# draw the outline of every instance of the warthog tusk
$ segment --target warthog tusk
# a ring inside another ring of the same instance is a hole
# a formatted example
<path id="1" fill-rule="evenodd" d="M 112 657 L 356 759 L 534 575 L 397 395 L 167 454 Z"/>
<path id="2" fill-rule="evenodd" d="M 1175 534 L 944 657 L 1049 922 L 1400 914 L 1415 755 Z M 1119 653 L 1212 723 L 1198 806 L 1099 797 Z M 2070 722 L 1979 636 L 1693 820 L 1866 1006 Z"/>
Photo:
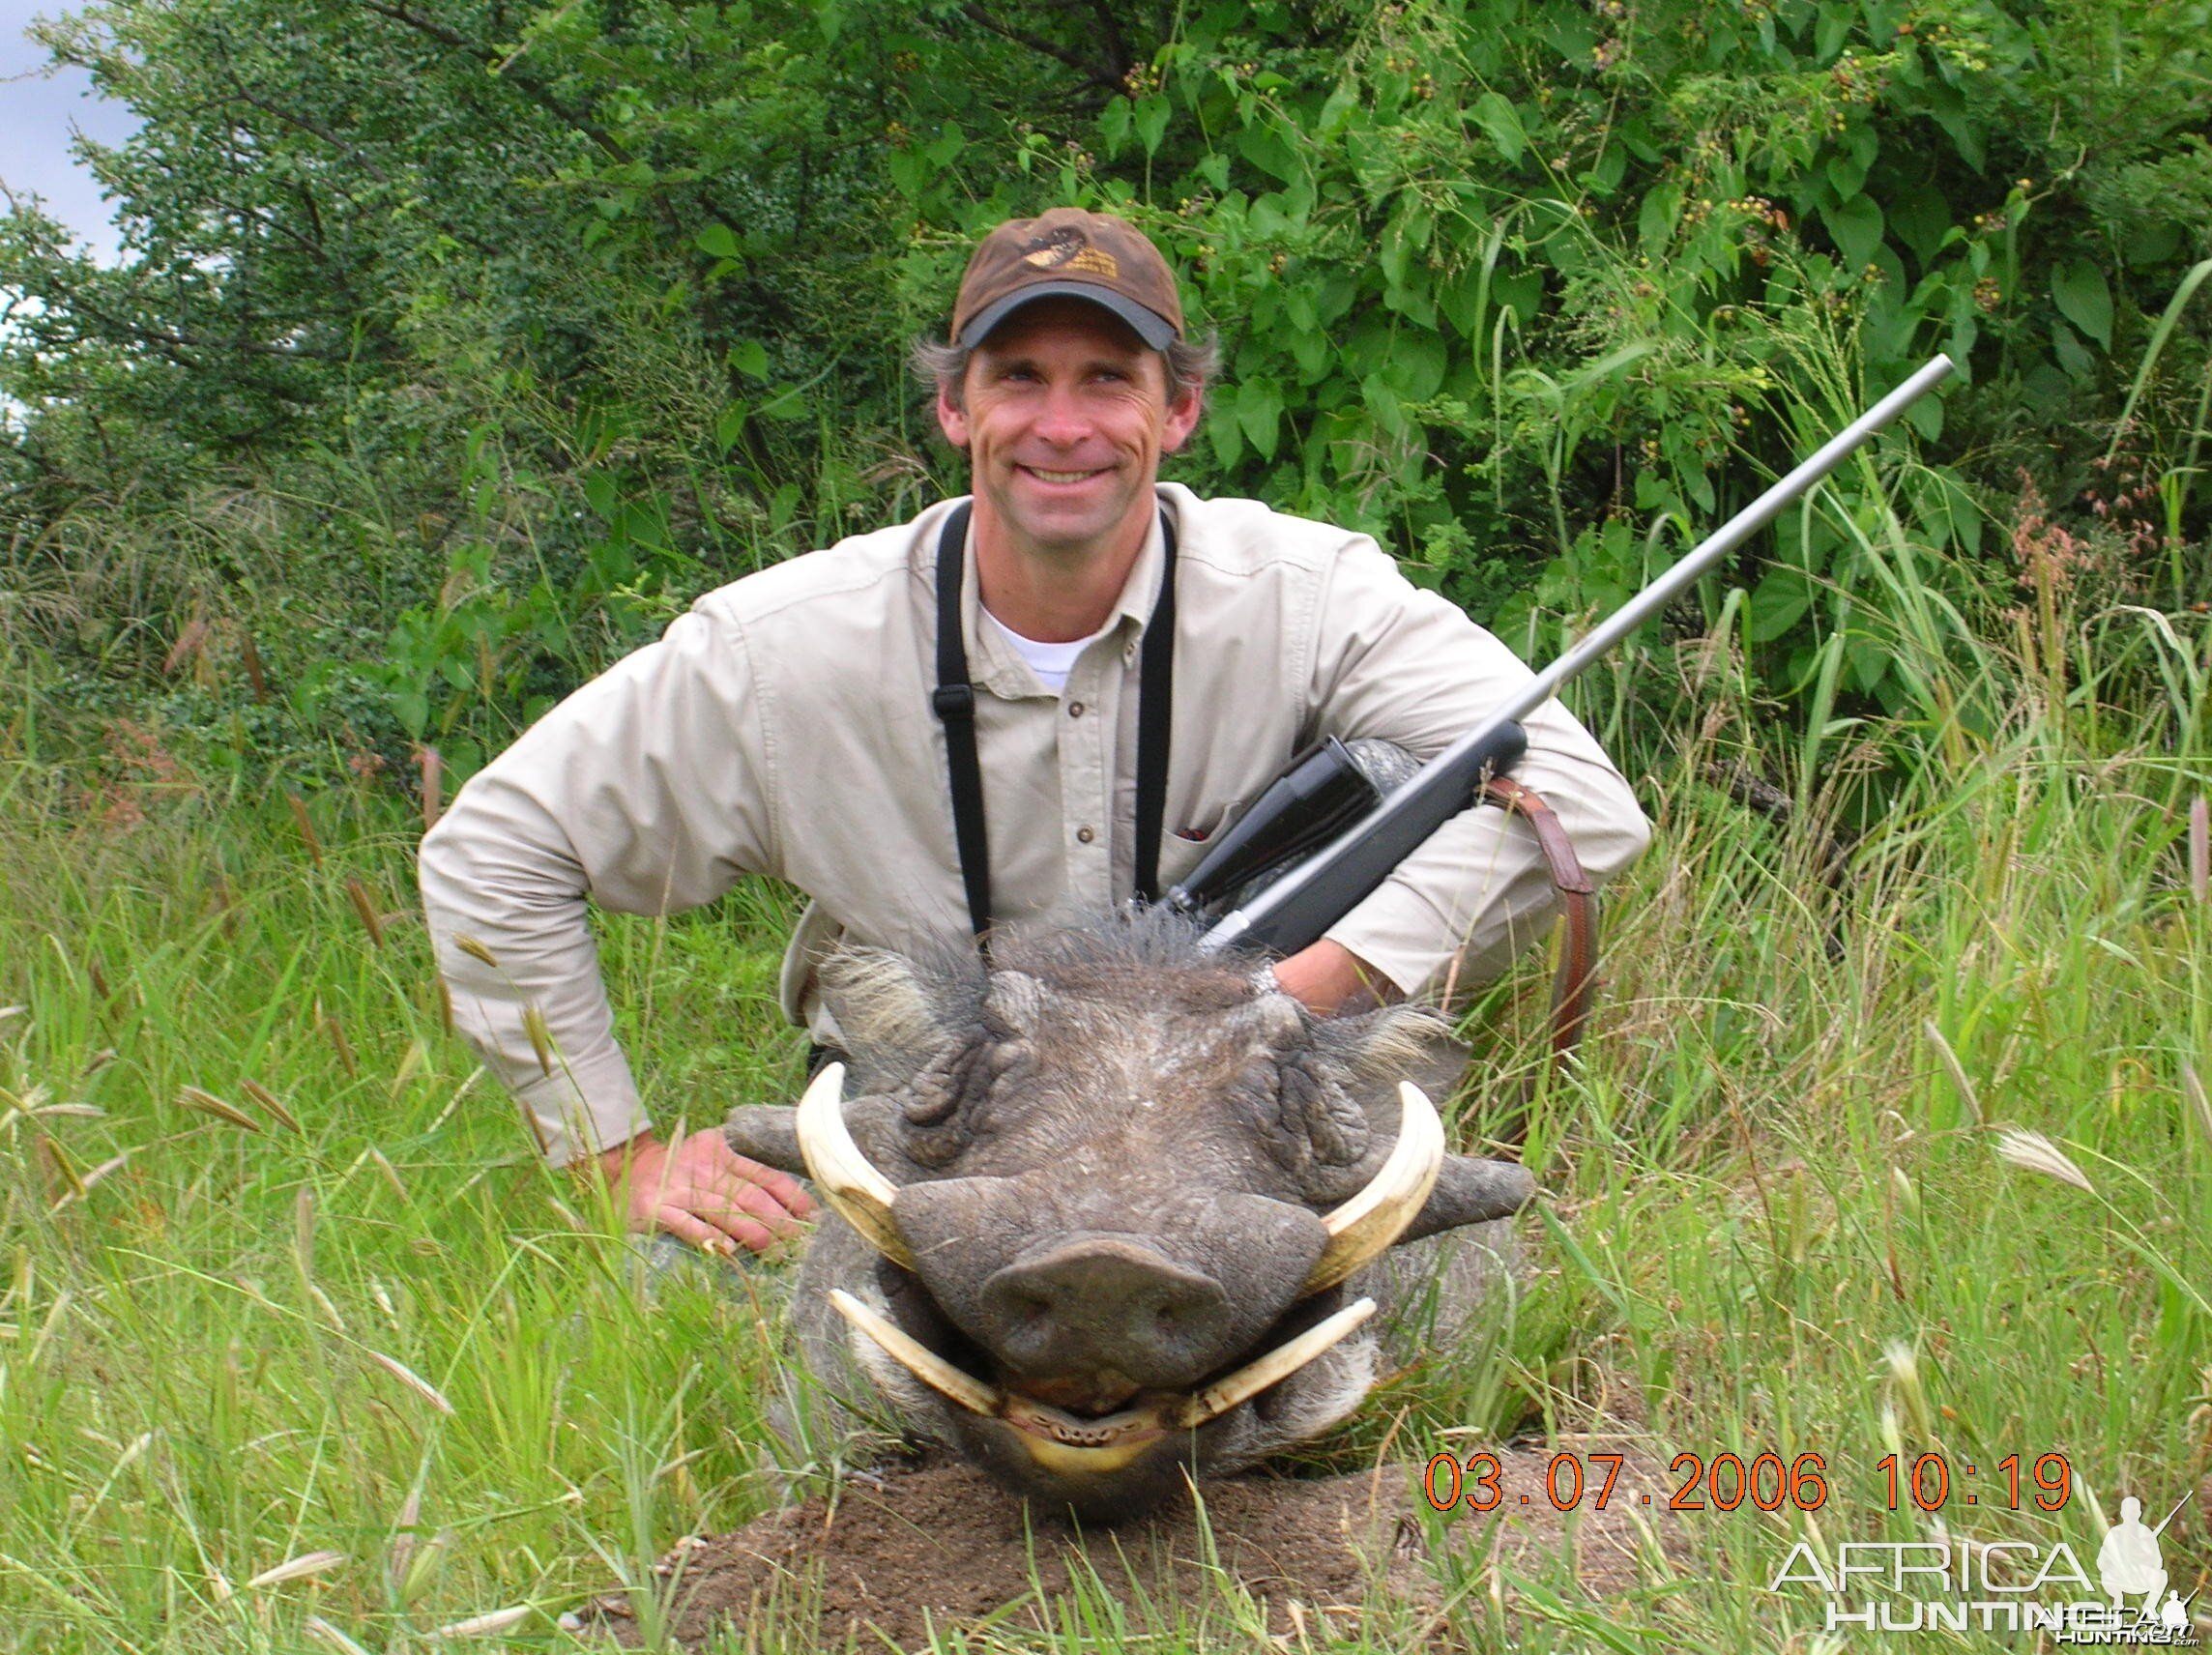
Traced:
<path id="1" fill-rule="evenodd" d="M 1180 1408 L 1172 1411 L 1172 1421 L 1179 1429 L 1195 1429 L 1231 1410 L 1310 1363 L 1375 1314 L 1377 1303 L 1372 1297 L 1362 1297 L 1244 1367 L 1184 1399 Z"/>
<path id="2" fill-rule="evenodd" d="M 891 1214 L 898 1188 L 872 1166 L 852 1137 L 842 1114 L 843 1064 L 828 1063 L 806 1089 L 795 1113 L 796 1135 L 801 1157 L 825 1201 L 869 1243 L 900 1266 L 912 1271 L 916 1264 Z"/>
<path id="3" fill-rule="evenodd" d="M 969 1411 L 994 1418 L 1004 1413 L 1007 1398 L 1003 1391 L 975 1379 L 931 1350 L 844 1290 L 832 1290 L 828 1296 L 832 1306 L 853 1325 L 926 1384 Z"/>
<path id="4" fill-rule="evenodd" d="M 1027 1435 L 1119 1461 L 1120 1452 L 1175 1433 L 1194 1430 L 1217 1418 L 1311 1363 L 1373 1315 L 1378 1305 L 1371 1297 L 1357 1300 L 1242 1368 L 1191 1395 L 1162 1400 L 1097 1419 L 1087 1419 L 979 1381 L 931 1350 L 846 1291 L 831 1290 L 829 1301 L 851 1324 L 929 1387 L 971 1413 L 1001 1419 Z"/>
<path id="5" fill-rule="evenodd" d="M 1442 1124 L 1433 1105 L 1416 1086 L 1401 1081 L 1399 1088 L 1402 1115 L 1397 1139 L 1382 1167 L 1365 1188 L 1324 1217 L 1328 1240 L 1300 1291 L 1307 1296 L 1335 1286 L 1388 1248 L 1420 1212 L 1441 1173 L 1446 1146 Z"/>

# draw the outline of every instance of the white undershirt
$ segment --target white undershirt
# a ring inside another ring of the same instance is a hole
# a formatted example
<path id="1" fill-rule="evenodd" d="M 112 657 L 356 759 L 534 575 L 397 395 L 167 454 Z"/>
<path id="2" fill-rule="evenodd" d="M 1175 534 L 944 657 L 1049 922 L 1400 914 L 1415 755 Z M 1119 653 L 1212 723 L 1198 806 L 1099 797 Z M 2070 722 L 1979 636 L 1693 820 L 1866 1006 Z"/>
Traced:
<path id="1" fill-rule="evenodd" d="M 1019 653 L 1040 682 L 1057 694 L 1062 692 L 1074 665 L 1084 650 L 1113 626 L 1113 620 L 1091 636 L 1070 642 L 1042 642 L 1026 637 L 1012 630 L 985 608 L 981 614 Z"/>

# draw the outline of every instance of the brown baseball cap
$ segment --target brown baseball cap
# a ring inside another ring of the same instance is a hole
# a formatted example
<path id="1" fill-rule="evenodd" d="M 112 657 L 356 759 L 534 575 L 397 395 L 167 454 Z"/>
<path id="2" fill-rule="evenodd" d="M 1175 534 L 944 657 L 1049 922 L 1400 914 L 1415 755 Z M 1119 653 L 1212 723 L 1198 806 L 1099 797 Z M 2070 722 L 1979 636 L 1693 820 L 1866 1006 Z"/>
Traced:
<path id="1" fill-rule="evenodd" d="M 1079 297 L 1099 305 L 1125 321 L 1151 349 L 1163 350 L 1183 335 L 1183 320 L 1175 277 L 1158 250 L 1145 235 L 1121 218 L 1061 207 L 1033 218 L 1010 220 L 995 228 L 974 253 L 957 295 L 949 333 L 953 344 L 972 349 L 1013 310 L 1034 300 L 1054 296 Z"/>

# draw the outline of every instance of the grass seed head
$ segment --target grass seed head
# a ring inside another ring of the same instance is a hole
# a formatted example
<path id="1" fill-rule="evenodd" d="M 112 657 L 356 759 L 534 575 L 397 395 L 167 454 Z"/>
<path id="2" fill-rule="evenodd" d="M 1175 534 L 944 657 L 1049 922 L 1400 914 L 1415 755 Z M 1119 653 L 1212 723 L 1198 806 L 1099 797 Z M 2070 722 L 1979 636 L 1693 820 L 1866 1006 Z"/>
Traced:
<path id="1" fill-rule="evenodd" d="M 429 1638 L 454 1640 L 491 1637 L 507 1631 L 517 1625 L 534 1611 L 530 1605 L 521 1605 L 484 1613 L 439 1627 L 429 1632 Z"/>
<path id="2" fill-rule="evenodd" d="M 187 1085 L 180 1089 L 179 1102 L 189 1108 L 217 1118 L 249 1132 L 259 1133 L 263 1129 L 257 1120 L 222 1098 L 196 1086 Z"/>
<path id="3" fill-rule="evenodd" d="M 287 1107 L 269 1089 L 250 1078 L 241 1081 L 241 1089 L 259 1107 L 294 1134 L 304 1137 L 304 1129 L 298 1119 Z"/>
<path id="4" fill-rule="evenodd" d="M 2191 1063 L 2183 1060 L 2180 1071 L 2183 1089 L 2193 1105 L 2197 1121 L 2204 1131 L 2208 1144 L 2212 1144 L 2212 1098 L 2208 1098 L 2204 1084 Z"/>
<path id="5" fill-rule="evenodd" d="M 246 1582 L 243 1589 L 250 1591 L 304 1578 L 320 1575 L 340 1567 L 351 1560 L 346 1553 L 325 1550 L 312 1552 L 291 1558 L 256 1575 Z"/>
<path id="6" fill-rule="evenodd" d="M 2008 1162 L 2064 1182 L 2091 1194 L 2095 1193 L 2093 1185 L 2080 1167 L 2044 1135 L 2026 1129 L 2008 1127 L 2000 1130 L 1997 1147 L 1998 1154 Z"/>

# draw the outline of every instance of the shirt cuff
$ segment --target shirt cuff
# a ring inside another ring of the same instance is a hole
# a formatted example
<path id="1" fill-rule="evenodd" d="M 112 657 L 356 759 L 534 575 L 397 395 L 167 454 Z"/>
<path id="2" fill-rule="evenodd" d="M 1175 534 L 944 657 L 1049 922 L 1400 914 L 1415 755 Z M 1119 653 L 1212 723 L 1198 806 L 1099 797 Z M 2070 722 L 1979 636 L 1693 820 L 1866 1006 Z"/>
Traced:
<path id="1" fill-rule="evenodd" d="M 514 1095 L 550 1164 L 557 1169 L 622 1145 L 652 1127 L 652 1118 L 643 1109 L 626 1060 L 618 1051 L 595 1062 L 564 1064 L 552 1074 L 516 1089 Z"/>

